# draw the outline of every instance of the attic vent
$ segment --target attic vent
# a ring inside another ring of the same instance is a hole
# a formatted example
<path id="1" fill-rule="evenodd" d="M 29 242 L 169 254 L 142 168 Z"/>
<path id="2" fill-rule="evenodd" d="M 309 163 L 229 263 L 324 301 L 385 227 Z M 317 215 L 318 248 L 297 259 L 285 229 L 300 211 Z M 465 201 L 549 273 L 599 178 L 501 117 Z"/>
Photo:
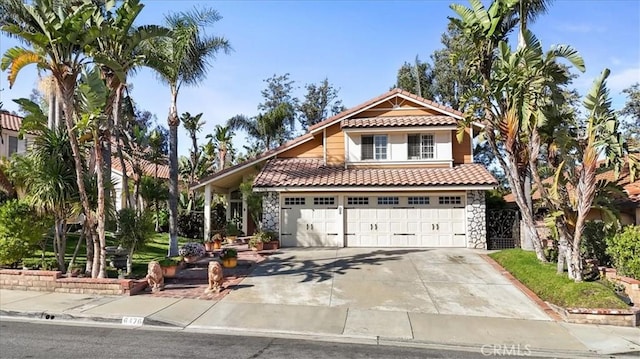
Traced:
<path id="1" fill-rule="evenodd" d="M 394 104 L 392 108 L 395 109 L 401 108 L 400 107 L 400 105 L 398 104 Z"/>

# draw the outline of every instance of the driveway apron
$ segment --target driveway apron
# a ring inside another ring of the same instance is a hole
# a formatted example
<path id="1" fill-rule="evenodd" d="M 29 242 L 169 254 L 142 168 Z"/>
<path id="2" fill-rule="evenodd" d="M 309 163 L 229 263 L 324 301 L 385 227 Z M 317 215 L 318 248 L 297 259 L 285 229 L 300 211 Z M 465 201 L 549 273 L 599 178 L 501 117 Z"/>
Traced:
<path id="1" fill-rule="evenodd" d="M 221 301 L 232 303 L 261 303 L 287 305 L 323 306 L 363 310 L 378 310 L 542 320 L 551 320 L 537 305 L 479 256 L 479 251 L 463 249 L 390 249 L 366 248 L 285 248 L 270 256 L 268 261 L 262 263 L 229 294 Z"/>

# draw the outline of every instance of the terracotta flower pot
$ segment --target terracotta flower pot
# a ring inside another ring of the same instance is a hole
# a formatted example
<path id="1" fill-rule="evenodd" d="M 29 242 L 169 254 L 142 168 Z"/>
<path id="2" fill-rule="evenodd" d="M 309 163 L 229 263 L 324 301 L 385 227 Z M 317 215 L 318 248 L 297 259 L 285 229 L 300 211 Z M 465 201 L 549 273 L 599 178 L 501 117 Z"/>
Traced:
<path id="1" fill-rule="evenodd" d="M 216 250 L 221 249 L 221 241 L 219 240 L 215 240 L 213 243 L 213 249 Z"/>
<path id="2" fill-rule="evenodd" d="M 252 246 L 250 246 L 251 250 L 256 251 L 262 251 L 264 247 L 264 243 L 263 242 L 259 242 Z"/>
<path id="3" fill-rule="evenodd" d="M 231 258 L 226 258 L 222 259 L 222 263 L 223 267 L 228 268 L 233 268 L 237 266 L 237 257 L 233 257 Z"/>
<path id="4" fill-rule="evenodd" d="M 166 278 L 174 278 L 176 275 L 177 270 L 177 266 L 176 265 L 172 265 L 174 266 L 161 267 L 163 272 L 163 276 Z"/>
<path id="5" fill-rule="evenodd" d="M 197 262 L 200 258 L 201 257 L 195 256 L 185 256 L 184 258 L 183 256 L 185 264 L 186 263 L 193 263 Z"/>
<path id="6" fill-rule="evenodd" d="M 263 249 L 266 250 L 277 250 L 279 247 L 279 241 L 277 240 L 273 240 L 263 244 Z"/>
<path id="7" fill-rule="evenodd" d="M 210 252 L 214 250 L 214 243 L 212 242 L 206 242 L 204 243 L 205 249 L 208 252 Z"/>

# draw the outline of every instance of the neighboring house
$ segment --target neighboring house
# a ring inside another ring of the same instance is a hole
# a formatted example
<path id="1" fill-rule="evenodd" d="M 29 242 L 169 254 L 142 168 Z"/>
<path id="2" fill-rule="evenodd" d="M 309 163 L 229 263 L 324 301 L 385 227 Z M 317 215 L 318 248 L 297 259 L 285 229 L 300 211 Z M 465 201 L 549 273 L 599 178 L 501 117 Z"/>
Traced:
<path id="1" fill-rule="evenodd" d="M 4 158 L 8 158 L 14 153 L 22 154 L 26 151 L 35 138 L 34 134 L 25 134 L 24 139 L 18 139 L 18 133 L 22 125 L 23 118 L 19 116 L 11 114 L 5 111 L 0 111 L 1 138 L 0 145 L 0 159 Z M 112 160 L 112 180 L 114 184 L 114 193 L 116 210 L 120 210 L 124 201 L 122 194 L 122 167 L 119 160 L 115 155 L 115 148 L 114 146 Z M 140 162 L 144 174 L 153 177 L 155 174 L 155 165 L 150 162 L 142 159 Z M 158 177 L 164 179 L 169 179 L 169 167 L 166 165 L 158 165 Z M 127 160 L 126 164 L 128 176 L 133 176 L 133 172 L 130 164 Z"/>
<path id="2" fill-rule="evenodd" d="M 312 126 L 306 134 L 252 159 L 204 178 L 190 187 L 205 191 L 205 217 L 209 219 L 212 192 L 225 195 L 231 210 L 227 217 L 241 216 L 243 230 L 250 234 L 252 225 L 246 210 L 246 204 L 237 190 L 240 183 L 254 177 L 254 191 L 263 193 L 262 229 L 278 232 L 282 246 L 377 247 L 453 247 L 486 248 L 485 191 L 495 187 L 498 181 L 480 164 L 473 163 L 472 148 L 473 128 L 466 128 L 461 144 L 456 139 L 456 129 L 462 113 L 398 89 L 394 89 L 382 95 Z M 210 233 L 209 220 L 205 219 L 205 237 Z"/>
<path id="3" fill-rule="evenodd" d="M 124 207 L 125 200 L 122 183 L 123 173 L 122 165 L 120 160 L 117 156 L 117 150 L 115 144 L 112 147 L 111 179 L 114 185 L 114 190 L 115 208 L 117 212 Z M 169 179 L 169 166 L 165 164 L 161 164 L 157 165 L 145 159 L 138 159 L 137 165 L 141 167 L 144 176 L 154 177 L 157 175 L 158 178 L 168 181 Z M 132 186 L 135 174 L 131 162 L 125 159 L 126 172 L 129 179 L 129 185 Z M 136 201 L 133 195 L 133 189 L 131 189 L 130 193 L 132 201 Z"/>
<path id="4" fill-rule="evenodd" d="M 22 124 L 22 117 L 10 113 L 6 111 L 0 111 L 0 159 L 4 158 L 8 159 L 12 154 L 16 153 L 20 154 L 26 151 L 30 142 L 36 137 L 31 134 L 25 134 L 23 139 L 19 139 L 19 131 Z"/>
<path id="5" fill-rule="evenodd" d="M 595 178 L 599 181 L 609 182 L 621 187 L 623 192 L 619 195 L 614 195 L 613 202 L 618 213 L 621 224 L 626 225 L 635 224 L 640 226 L 640 178 L 636 178 L 632 183 L 629 168 L 629 163 L 625 161 L 625 165 L 622 168 L 618 179 L 615 179 L 614 170 L 608 170 L 598 174 Z M 594 208 L 588 213 L 587 220 L 602 220 L 603 216 L 600 209 Z M 512 193 L 503 197 L 506 202 L 512 206 L 515 206 L 515 197 Z M 534 185 L 532 196 L 533 201 L 540 201 L 540 192 L 536 190 L 537 186 Z M 543 180 L 543 184 L 551 186 L 552 178 Z M 538 227 L 543 228 L 543 224 L 541 222 Z M 569 188 L 570 194 L 574 192 Z"/>

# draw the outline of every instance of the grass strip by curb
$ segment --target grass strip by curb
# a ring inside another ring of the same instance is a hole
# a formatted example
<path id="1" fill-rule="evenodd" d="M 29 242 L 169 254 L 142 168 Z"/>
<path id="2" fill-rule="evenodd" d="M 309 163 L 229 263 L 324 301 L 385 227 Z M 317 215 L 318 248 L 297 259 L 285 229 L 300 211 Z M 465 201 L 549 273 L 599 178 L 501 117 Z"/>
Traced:
<path id="1" fill-rule="evenodd" d="M 543 300 L 565 308 L 595 308 L 628 309 L 627 305 L 615 295 L 613 291 L 601 283 L 597 282 L 585 282 L 577 283 L 571 280 L 565 275 L 556 275 L 556 268 L 554 263 L 545 264 L 538 261 L 534 252 L 525 251 L 521 249 L 508 249 L 488 255 Z"/>

